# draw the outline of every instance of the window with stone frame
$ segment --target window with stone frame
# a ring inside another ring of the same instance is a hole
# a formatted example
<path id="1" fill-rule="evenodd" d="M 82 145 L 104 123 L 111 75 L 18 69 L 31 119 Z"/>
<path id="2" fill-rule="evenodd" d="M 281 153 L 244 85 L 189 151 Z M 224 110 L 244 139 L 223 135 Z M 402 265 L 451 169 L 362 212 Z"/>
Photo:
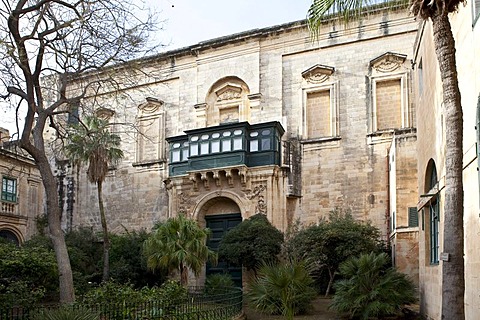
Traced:
<path id="1" fill-rule="evenodd" d="M 1 199 L 2 201 L 13 202 L 17 202 L 17 180 L 13 178 L 7 177 L 3 176 L 5 177 L 2 177 L 2 186 Z"/>
<path id="2" fill-rule="evenodd" d="M 411 114 L 408 101 L 408 69 L 406 65 L 406 55 L 387 53 L 369 62 L 372 68 L 370 80 L 371 95 L 369 127 L 371 132 L 390 130 L 410 127 L 412 123 Z"/>
<path id="3" fill-rule="evenodd" d="M 337 89 L 338 83 L 331 77 L 335 68 L 322 65 L 316 65 L 301 73 L 304 80 L 302 91 L 303 91 L 303 136 L 307 139 L 319 139 L 338 136 L 338 106 Z"/>
<path id="4" fill-rule="evenodd" d="M 146 103 L 139 105 L 136 122 L 137 131 L 136 148 L 136 164 L 161 162 L 165 161 L 165 119 L 164 102 L 154 98 L 147 98 Z"/>
<path id="5" fill-rule="evenodd" d="M 428 222 L 424 226 L 428 228 L 426 234 L 426 242 L 428 242 L 428 251 L 429 261 L 431 265 L 437 265 L 439 261 L 440 246 L 439 241 L 440 213 L 440 200 L 438 192 L 438 179 L 436 167 L 432 158 L 428 164 L 426 174 L 425 189 L 427 193 L 424 196 L 428 197 L 428 202 L 426 207 L 427 213 L 424 217 L 428 217 Z"/>

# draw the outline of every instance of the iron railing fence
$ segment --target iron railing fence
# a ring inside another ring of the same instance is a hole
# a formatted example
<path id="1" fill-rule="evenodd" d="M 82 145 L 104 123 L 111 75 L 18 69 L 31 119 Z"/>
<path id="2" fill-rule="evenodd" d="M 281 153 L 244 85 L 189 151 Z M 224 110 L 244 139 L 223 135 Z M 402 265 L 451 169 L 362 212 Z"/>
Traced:
<path id="1" fill-rule="evenodd" d="M 78 309 L 82 308 L 90 310 L 97 314 L 101 320 L 214 320 L 231 320 L 242 314 L 243 310 L 243 293 L 241 288 L 226 288 L 218 289 L 213 292 L 204 291 L 204 288 L 195 287 L 190 288 L 186 298 L 181 300 L 175 305 L 162 303 L 162 301 L 151 301 L 140 303 L 102 304 L 90 305 L 76 304 L 69 306 L 69 308 Z M 42 306 L 22 307 L 14 307 L 0 311 L 0 320 L 30 320 L 35 318 L 35 316 L 45 310 L 55 309 L 60 306 Z"/>

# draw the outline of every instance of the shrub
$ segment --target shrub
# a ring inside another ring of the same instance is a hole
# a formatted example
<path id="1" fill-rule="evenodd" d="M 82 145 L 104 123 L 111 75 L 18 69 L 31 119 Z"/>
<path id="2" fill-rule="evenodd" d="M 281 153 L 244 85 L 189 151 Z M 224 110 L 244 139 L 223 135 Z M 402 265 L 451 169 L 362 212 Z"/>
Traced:
<path id="1" fill-rule="evenodd" d="M 53 252 L 47 248 L 35 246 L 27 247 L 18 247 L 10 243 L 0 243 L 0 308 L 15 306 L 28 306 L 38 302 L 42 299 L 47 292 L 51 293 L 56 292 L 58 285 L 58 274 L 56 260 Z"/>
<path id="2" fill-rule="evenodd" d="M 110 278 L 120 283 L 132 283 L 135 288 L 141 288 L 145 286 L 150 286 L 159 285 L 165 281 L 167 277 L 167 272 L 162 273 L 159 269 L 154 273 L 148 270 L 145 257 L 143 254 L 143 244 L 150 234 L 144 231 L 134 231 L 123 234 L 110 235 L 111 246 L 110 249 Z"/>
<path id="3" fill-rule="evenodd" d="M 141 293 L 133 288 L 133 285 L 129 284 L 119 284 L 113 281 L 103 282 L 99 287 L 93 289 L 86 293 L 83 297 L 83 303 L 90 305 L 98 304 L 105 305 L 122 304 L 126 301 L 133 304 L 138 303 L 142 301 Z"/>
<path id="4" fill-rule="evenodd" d="M 380 233 L 379 229 L 366 222 L 356 221 L 349 212 L 343 212 L 337 209 L 331 212 L 328 220 L 324 219 L 320 220 L 318 224 L 294 231 L 284 247 L 284 251 L 285 255 L 291 258 L 304 260 L 314 267 L 313 272 L 316 279 L 324 279 L 327 274 L 328 282 L 324 293 L 328 295 L 334 279 L 338 272 L 339 265 L 350 257 L 357 256 L 363 253 L 376 252 L 381 252 L 383 249 L 383 244 L 379 241 Z"/>
<path id="5" fill-rule="evenodd" d="M 126 302 L 132 305 L 139 304 L 151 301 L 158 301 L 162 306 L 167 308 L 174 305 L 178 304 L 187 297 L 187 290 L 177 281 L 168 280 L 159 287 L 153 287 L 151 288 L 145 287 L 139 290 L 135 289 L 132 284 L 121 284 L 111 281 L 102 283 L 100 286 L 88 292 L 83 298 L 83 303 L 89 305 L 93 305 L 97 304 L 102 305 L 122 305 Z"/>
<path id="6" fill-rule="evenodd" d="M 257 214 L 243 221 L 231 230 L 224 236 L 219 245 L 219 255 L 220 259 L 224 259 L 234 265 L 242 265 L 249 270 L 256 270 L 262 263 L 277 262 L 277 255 L 280 253 L 283 241 L 283 234 L 271 224 L 265 216 L 261 214 Z"/>
<path id="7" fill-rule="evenodd" d="M 208 294 L 213 295 L 225 292 L 225 288 L 230 288 L 235 286 L 234 282 L 229 274 L 224 274 L 219 273 L 215 274 L 212 274 L 207 276 L 205 284 L 205 292 Z"/>
<path id="8" fill-rule="evenodd" d="M 331 307 L 337 311 L 347 313 L 352 317 L 358 317 L 362 319 L 368 319 L 372 317 L 378 317 L 394 315 L 400 312 L 403 305 L 415 302 L 416 296 L 414 285 L 405 275 L 388 266 L 389 262 L 388 256 L 384 253 L 377 254 L 372 253 L 368 254 L 364 254 L 359 257 L 349 259 L 340 265 L 340 272 L 344 279 L 335 284 L 336 292 Z"/>
<path id="9" fill-rule="evenodd" d="M 99 319 L 99 314 L 87 308 L 80 306 L 64 306 L 60 308 L 48 310 L 49 309 L 42 310 L 34 315 L 33 315 L 32 319 L 35 320 L 95 320 Z"/>
<path id="10" fill-rule="evenodd" d="M 293 319 L 294 315 L 302 313 L 308 309 L 316 294 L 314 289 L 312 288 L 313 280 L 310 276 L 304 262 L 291 261 L 277 265 L 264 265 L 259 269 L 258 276 L 249 287 L 247 297 L 253 307 L 265 313 L 272 314 L 281 314 L 287 317 L 287 319 Z"/>

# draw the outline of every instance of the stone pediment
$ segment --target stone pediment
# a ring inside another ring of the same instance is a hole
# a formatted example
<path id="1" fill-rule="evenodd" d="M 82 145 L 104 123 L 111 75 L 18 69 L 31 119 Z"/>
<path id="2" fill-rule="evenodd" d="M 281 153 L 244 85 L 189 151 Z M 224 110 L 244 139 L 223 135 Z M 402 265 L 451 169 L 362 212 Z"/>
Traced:
<path id="1" fill-rule="evenodd" d="M 307 82 L 316 84 L 325 82 L 334 72 L 336 68 L 328 66 L 317 64 L 302 72 L 302 76 Z"/>
<path id="2" fill-rule="evenodd" d="M 229 84 L 226 85 L 215 92 L 217 96 L 217 101 L 228 100 L 240 99 L 241 97 L 242 89 L 241 87 L 233 86 Z"/>
<path id="3" fill-rule="evenodd" d="M 115 113 L 115 111 L 111 109 L 102 107 L 95 111 L 95 115 L 99 118 L 107 121 L 111 118 L 112 118 Z"/>
<path id="4" fill-rule="evenodd" d="M 150 97 L 146 97 L 147 102 L 142 104 L 138 106 L 139 111 L 144 115 L 149 114 L 157 113 L 164 104 L 164 101 L 154 98 Z"/>
<path id="5" fill-rule="evenodd" d="M 380 56 L 370 61 L 370 66 L 374 69 L 379 72 L 385 73 L 392 72 L 398 69 L 402 66 L 406 59 L 407 55 L 394 53 L 390 52 L 386 52 Z"/>

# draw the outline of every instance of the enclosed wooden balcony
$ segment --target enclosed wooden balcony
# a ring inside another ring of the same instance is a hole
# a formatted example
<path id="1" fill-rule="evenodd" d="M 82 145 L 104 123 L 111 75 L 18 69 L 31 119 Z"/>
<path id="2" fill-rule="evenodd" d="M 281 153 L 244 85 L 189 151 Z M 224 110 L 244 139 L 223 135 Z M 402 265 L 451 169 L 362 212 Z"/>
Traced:
<path id="1" fill-rule="evenodd" d="M 185 135 L 167 138 L 169 145 L 169 176 L 183 175 L 193 171 L 242 165 L 253 167 L 269 165 L 281 165 L 281 140 L 284 130 L 279 122 L 269 122 L 251 125 L 247 122 L 241 122 L 185 131 Z"/>

